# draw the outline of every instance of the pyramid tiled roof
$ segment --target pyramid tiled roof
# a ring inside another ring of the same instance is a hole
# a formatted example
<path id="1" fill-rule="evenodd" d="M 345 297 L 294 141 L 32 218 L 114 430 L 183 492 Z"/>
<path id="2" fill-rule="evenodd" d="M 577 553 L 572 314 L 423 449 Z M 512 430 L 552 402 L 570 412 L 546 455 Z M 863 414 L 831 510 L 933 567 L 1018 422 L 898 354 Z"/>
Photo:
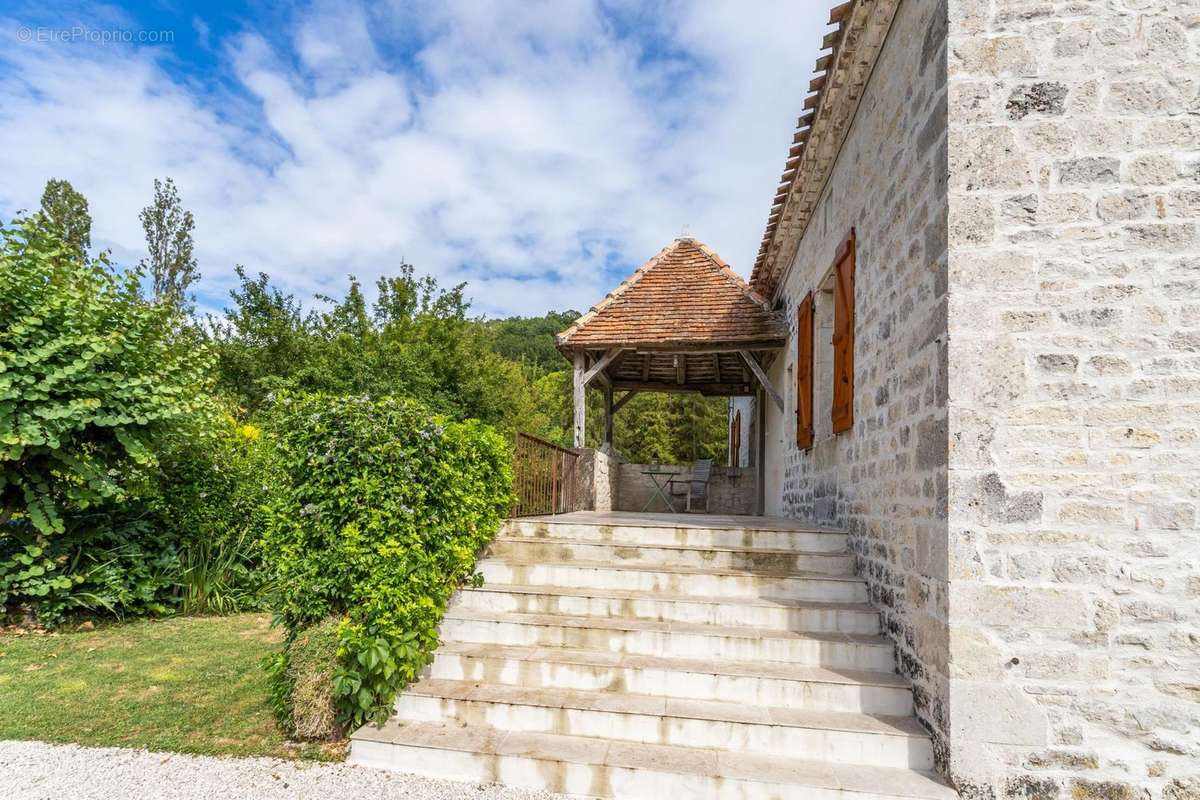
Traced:
<path id="1" fill-rule="evenodd" d="M 786 339 L 786 329 L 767 303 L 711 249 L 693 238 L 678 238 L 648 261 L 598 304 L 555 338 L 558 348 L 564 352 L 615 347 L 660 349 L 699 348 L 708 345 L 742 345 L 747 349 L 779 347 Z"/>

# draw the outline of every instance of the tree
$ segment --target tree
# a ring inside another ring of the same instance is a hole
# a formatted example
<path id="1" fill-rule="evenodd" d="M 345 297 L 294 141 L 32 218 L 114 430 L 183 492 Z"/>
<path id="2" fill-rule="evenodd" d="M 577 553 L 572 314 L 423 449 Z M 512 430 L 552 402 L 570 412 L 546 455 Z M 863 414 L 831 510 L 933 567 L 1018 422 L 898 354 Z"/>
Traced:
<path id="1" fill-rule="evenodd" d="M 462 284 L 442 290 L 431 276 L 417 276 L 412 266 L 404 263 L 397 274 L 377 281 L 377 300 L 369 307 L 360 284 L 353 278 L 343 297 L 321 296 L 330 307 L 326 312 L 304 315 L 297 300 L 271 287 L 265 274 L 251 280 L 239 267 L 241 287 L 232 293 L 234 304 L 221 319 L 211 319 L 209 324 L 219 359 L 219 385 L 229 398 L 255 413 L 271 391 L 321 392 L 338 395 L 398 396 L 417 399 L 439 413 L 457 419 L 477 418 L 506 432 L 540 426 L 526 369 L 494 351 L 491 332 L 481 321 L 470 319 Z"/>
<path id="2" fill-rule="evenodd" d="M 62 256 L 70 248 L 40 214 L 0 227 L 0 524 L 20 513 L 41 537 L 64 532 L 63 510 L 87 507 L 107 498 L 121 498 L 126 479 L 154 463 L 152 444 L 157 435 L 206 408 L 210 357 L 169 305 L 145 303 L 140 294 L 141 272 L 118 273 L 103 256 L 88 261 Z"/>
<path id="3" fill-rule="evenodd" d="M 91 245 L 90 235 L 92 223 L 87 200 L 66 180 L 52 179 L 47 182 L 41 200 L 41 218 L 49 227 L 53 228 L 61 242 L 68 247 L 75 256 L 81 259 L 85 257 Z"/>
<path id="4" fill-rule="evenodd" d="M 490 322 L 489 326 L 495 334 L 495 350 L 510 359 L 533 367 L 539 376 L 563 369 L 568 363 L 555 347 L 554 336 L 569 327 L 581 315 L 576 311 L 570 310 L 565 312 L 552 311 L 541 317 L 513 317 Z"/>
<path id="5" fill-rule="evenodd" d="M 154 298 L 180 308 L 188 305 L 187 288 L 200 277 L 193 251 L 193 238 L 194 220 L 191 212 L 184 210 L 176 186 L 169 176 L 164 182 L 154 180 L 154 201 L 139 214 L 146 237 L 150 260 L 141 262 L 152 277 Z"/>

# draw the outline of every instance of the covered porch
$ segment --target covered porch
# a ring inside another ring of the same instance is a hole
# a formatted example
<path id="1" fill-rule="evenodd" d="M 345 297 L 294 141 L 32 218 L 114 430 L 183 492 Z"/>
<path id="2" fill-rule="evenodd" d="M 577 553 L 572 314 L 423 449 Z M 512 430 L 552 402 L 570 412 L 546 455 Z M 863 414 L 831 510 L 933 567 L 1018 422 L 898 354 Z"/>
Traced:
<path id="1" fill-rule="evenodd" d="M 556 346 L 573 365 L 573 444 L 584 457 L 593 510 L 665 510 L 661 482 L 687 483 L 691 465 L 673 465 L 678 475 L 626 463 L 613 447 L 614 418 L 633 397 L 642 392 L 693 393 L 713 397 L 755 397 L 783 409 L 783 397 L 767 376 L 766 368 L 788 340 L 784 321 L 711 248 L 690 237 L 676 239 L 637 270 L 584 316 L 556 337 Z M 705 498 L 705 510 L 746 514 L 761 510 L 759 466 L 748 469 L 733 465 L 712 465 L 713 495 Z M 599 391 L 603 398 L 601 424 L 600 449 L 588 451 L 587 391 Z M 642 504 L 641 493 L 646 492 L 661 502 Z"/>

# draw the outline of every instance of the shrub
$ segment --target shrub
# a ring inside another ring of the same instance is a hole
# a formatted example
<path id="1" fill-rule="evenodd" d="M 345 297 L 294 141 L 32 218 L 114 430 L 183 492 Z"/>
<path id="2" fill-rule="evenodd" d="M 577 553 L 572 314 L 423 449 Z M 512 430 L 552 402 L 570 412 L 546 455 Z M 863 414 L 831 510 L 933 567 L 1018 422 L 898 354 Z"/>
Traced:
<path id="1" fill-rule="evenodd" d="M 427 664 L 437 643 L 437 627 L 452 592 L 472 575 L 476 554 L 492 538 L 511 503 L 511 476 L 505 439 L 479 422 L 447 423 L 413 401 L 311 395 L 280 400 L 270 414 L 282 481 L 266 533 L 264 551 L 277 587 L 273 602 L 291 640 L 308 627 L 331 616 L 338 616 L 338 667 L 331 679 L 342 726 L 386 719 L 396 695 Z M 287 652 L 271 671 L 275 682 L 288 680 Z M 276 685 L 275 696 L 285 704 L 289 689 Z"/>
<path id="2" fill-rule="evenodd" d="M 49 538 L 40 537 L 26 519 L 10 521 L 8 535 L 0 537 L 0 605 L 21 606 L 27 616 L 36 616 L 38 623 L 49 626 L 60 624 L 68 613 L 79 612 L 117 616 L 170 613 L 176 605 L 173 594 L 174 576 L 180 571 L 177 553 L 146 511 L 128 504 L 111 504 L 65 515 L 63 533 Z"/>
<path id="3" fill-rule="evenodd" d="M 152 509 L 158 526 L 179 554 L 179 572 L 174 576 L 181 613 L 232 613 L 258 607 L 266 576 L 261 567 L 260 541 L 266 520 L 265 508 L 274 489 L 272 461 L 259 427 L 239 423 L 231 416 L 226 416 L 210 426 L 204 419 L 168 438 L 159 457 L 160 471 L 144 502 Z"/>
<path id="4" fill-rule="evenodd" d="M 17 518 L 9 523 L 7 536 L 0 536 L 0 604 L 22 605 L 45 625 L 57 625 L 71 612 L 124 616 L 235 612 L 262 607 L 261 593 L 267 576 L 262 568 L 259 542 L 265 517 L 263 509 L 272 487 L 270 463 L 259 429 L 208 413 L 155 440 L 157 471 L 125 479 L 124 498 L 85 508 L 69 507 L 63 510 L 64 531 L 51 537 L 42 537 L 26 518 Z"/>
<path id="5" fill-rule="evenodd" d="M 0 525 L 16 514 L 26 517 L 40 537 L 65 533 L 64 507 L 82 508 L 122 495 L 125 478 L 153 464 L 151 441 L 156 434 L 204 409 L 210 357 L 171 307 L 144 302 L 140 294 L 140 272 L 117 273 L 104 258 L 84 260 L 37 216 L 0 228 Z"/>

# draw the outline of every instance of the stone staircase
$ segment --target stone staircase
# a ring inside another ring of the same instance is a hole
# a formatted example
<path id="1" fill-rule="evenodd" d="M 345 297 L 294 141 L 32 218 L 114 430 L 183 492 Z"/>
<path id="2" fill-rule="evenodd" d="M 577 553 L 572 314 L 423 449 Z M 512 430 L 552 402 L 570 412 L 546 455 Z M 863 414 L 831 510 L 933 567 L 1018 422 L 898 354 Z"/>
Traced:
<path id="1" fill-rule="evenodd" d="M 350 762 L 434 776 L 515 785 L 576 795 L 611 798 L 934 798 L 957 797 L 934 773 L 931 740 L 912 714 L 912 689 L 894 670 L 893 647 L 879 633 L 879 616 L 867 603 L 866 585 L 853 574 L 844 533 L 803 529 L 786 521 L 751 518 L 574 515 L 508 522 L 479 567 L 486 585 L 460 592 L 441 625 L 443 643 L 425 675 L 397 700 L 394 716 L 382 727 L 365 726 L 353 736 Z"/>

